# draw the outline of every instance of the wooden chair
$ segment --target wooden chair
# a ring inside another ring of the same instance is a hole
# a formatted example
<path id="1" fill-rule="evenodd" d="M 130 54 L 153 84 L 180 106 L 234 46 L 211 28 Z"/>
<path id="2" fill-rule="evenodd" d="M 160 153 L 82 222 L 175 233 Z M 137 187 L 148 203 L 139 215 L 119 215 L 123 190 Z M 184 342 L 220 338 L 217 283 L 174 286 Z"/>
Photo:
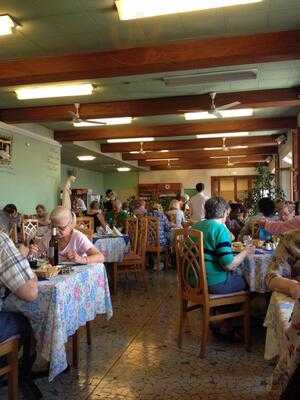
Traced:
<path id="1" fill-rule="evenodd" d="M 94 229 L 94 221 L 92 217 L 78 217 L 76 220 L 76 229 L 83 233 L 91 240 L 93 239 Z"/>
<path id="2" fill-rule="evenodd" d="M 30 240 L 34 239 L 38 231 L 38 220 L 36 219 L 24 219 L 23 218 L 21 227 L 22 237 L 23 242 L 28 244 L 30 241 Z"/>
<path id="3" fill-rule="evenodd" d="M 242 317 L 244 322 L 244 336 L 246 348 L 250 349 L 250 300 L 249 293 L 245 291 L 224 295 L 213 295 L 209 294 L 204 260 L 203 237 L 202 232 L 192 229 L 190 230 L 178 229 L 175 237 L 176 253 L 177 269 L 179 284 L 180 310 L 180 317 L 178 341 L 178 346 L 181 348 L 184 325 L 188 312 L 202 308 L 203 319 L 202 320 L 202 331 L 200 357 L 205 358 L 209 332 L 209 323 L 233 318 Z M 241 307 L 238 311 L 231 311 L 225 312 L 223 309 L 220 314 L 213 314 L 212 311 L 214 311 L 219 307 L 230 305 L 239 305 L 240 303 Z"/>
<path id="4" fill-rule="evenodd" d="M 117 287 L 117 278 L 119 274 L 128 272 L 141 273 L 142 277 L 145 287 L 147 287 L 147 279 L 145 261 L 146 249 L 148 230 L 148 219 L 144 217 L 137 219 L 136 226 L 138 228 L 137 241 L 136 252 L 131 251 L 128 255 L 125 256 L 122 262 L 118 263 L 114 263 L 113 268 L 113 287 L 114 293 L 116 293 Z"/>
<path id="5" fill-rule="evenodd" d="M 8 375 L 8 400 L 18 400 L 18 351 L 19 337 L 15 336 L 1 343 L 0 344 L 0 358 L 6 355 L 8 364 L 5 366 L 0 368 L 0 376 Z"/>
<path id="6" fill-rule="evenodd" d="M 131 252 L 135 253 L 137 252 L 138 236 L 138 218 L 134 217 L 130 217 L 126 222 L 126 227 L 125 229 L 128 235 L 129 235 L 131 250 Z"/>
<path id="7" fill-rule="evenodd" d="M 160 270 L 161 253 L 162 255 L 162 252 L 165 256 L 167 266 L 169 263 L 169 247 L 167 246 L 161 246 L 160 243 L 160 231 L 159 222 L 160 224 L 159 218 L 155 217 L 147 217 L 148 221 L 148 234 L 146 252 L 149 253 L 155 253 L 156 255 L 156 260 L 157 272 L 161 271 Z"/>
<path id="8" fill-rule="evenodd" d="M 259 237 L 259 231 L 261 227 L 260 223 L 254 222 L 251 225 L 251 235 L 253 239 L 258 239 Z"/>
<path id="9" fill-rule="evenodd" d="M 0 233 L 6 233 L 12 240 L 16 245 L 18 242 L 17 227 L 18 226 L 14 225 L 8 230 L 5 226 L 1 225 L 0 226 Z"/>

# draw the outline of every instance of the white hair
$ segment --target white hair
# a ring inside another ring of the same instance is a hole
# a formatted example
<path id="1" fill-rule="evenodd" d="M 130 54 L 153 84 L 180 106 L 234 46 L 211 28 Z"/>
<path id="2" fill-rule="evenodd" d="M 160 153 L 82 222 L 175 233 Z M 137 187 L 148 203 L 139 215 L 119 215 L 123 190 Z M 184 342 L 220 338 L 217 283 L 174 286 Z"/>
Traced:
<path id="1" fill-rule="evenodd" d="M 51 212 L 50 217 L 51 222 L 55 224 L 60 223 L 68 225 L 72 227 L 76 227 L 76 215 L 69 209 L 62 206 L 58 206 Z"/>

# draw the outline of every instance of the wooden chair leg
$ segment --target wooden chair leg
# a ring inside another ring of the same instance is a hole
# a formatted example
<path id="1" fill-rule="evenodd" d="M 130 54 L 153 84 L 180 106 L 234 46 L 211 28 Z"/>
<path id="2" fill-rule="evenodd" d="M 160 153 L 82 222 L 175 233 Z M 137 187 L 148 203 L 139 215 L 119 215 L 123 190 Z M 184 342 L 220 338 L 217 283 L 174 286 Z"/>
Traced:
<path id="1" fill-rule="evenodd" d="M 16 351 L 9 354 L 8 357 L 8 361 L 10 365 L 12 368 L 8 375 L 8 400 L 17 400 L 18 398 L 18 349 L 16 346 Z"/>
<path id="2" fill-rule="evenodd" d="M 161 251 L 157 251 L 156 263 L 157 267 L 157 273 L 161 272 L 160 271 L 161 254 L 160 252 Z"/>
<path id="3" fill-rule="evenodd" d="M 205 309 L 204 307 L 203 312 L 202 330 L 201 343 L 200 358 L 204 358 L 206 357 L 206 353 L 208 341 L 209 333 L 209 316 L 210 314 L 209 309 Z"/>
<path id="4" fill-rule="evenodd" d="M 179 348 L 183 347 L 182 346 L 183 333 L 184 329 L 185 322 L 187 315 L 187 301 L 182 299 L 180 305 L 180 309 L 179 326 L 178 339 L 177 343 Z"/>
<path id="5" fill-rule="evenodd" d="M 73 367 L 77 369 L 78 367 L 78 331 L 76 331 L 74 335 L 72 337 L 72 363 Z"/>
<path id="6" fill-rule="evenodd" d="M 91 323 L 92 322 L 88 321 L 86 323 L 86 329 L 87 343 L 89 347 L 91 344 Z"/>
<path id="7" fill-rule="evenodd" d="M 245 314 L 243 320 L 245 346 L 247 351 L 251 351 L 251 314 L 250 299 L 249 299 L 245 302 L 244 306 L 244 310 Z"/>

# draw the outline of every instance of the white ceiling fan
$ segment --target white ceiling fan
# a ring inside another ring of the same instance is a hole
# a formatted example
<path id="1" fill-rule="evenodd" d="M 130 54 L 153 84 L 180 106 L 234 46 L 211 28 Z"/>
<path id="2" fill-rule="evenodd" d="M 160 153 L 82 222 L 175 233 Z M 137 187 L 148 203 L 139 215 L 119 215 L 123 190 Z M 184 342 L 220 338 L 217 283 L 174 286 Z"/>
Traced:
<path id="1" fill-rule="evenodd" d="M 231 162 L 230 160 L 230 156 L 227 157 L 227 162 L 226 167 L 231 167 L 235 165 L 236 163 Z"/>
<path id="2" fill-rule="evenodd" d="M 241 102 L 237 101 L 230 103 L 217 107 L 215 103 L 216 98 L 217 94 L 216 92 L 213 92 L 208 94 L 210 98 L 210 110 L 192 109 L 194 110 L 180 110 L 178 111 L 185 112 L 197 112 L 201 111 L 206 112 L 213 115 L 218 118 L 223 118 L 221 111 L 230 109 L 241 104 Z"/>
<path id="3" fill-rule="evenodd" d="M 148 150 L 144 150 L 143 145 L 145 143 L 141 142 L 140 143 L 140 149 L 135 151 L 131 151 L 128 153 L 133 154 L 142 154 L 142 155 L 152 151 Z"/>
<path id="4" fill-rule="evenodd" d="M 107 123 L 98 121 L 87 119 L 82 119 L 80 116 L 79 110 L 80 108 L 80 103 L 74 103 L 75 111 L 68 111 L 69 113 L 72 117 L 72 123 L 78 124 L 83 122 L 91 123 L 95 125 L 107 125 L 105 124 Z"/>

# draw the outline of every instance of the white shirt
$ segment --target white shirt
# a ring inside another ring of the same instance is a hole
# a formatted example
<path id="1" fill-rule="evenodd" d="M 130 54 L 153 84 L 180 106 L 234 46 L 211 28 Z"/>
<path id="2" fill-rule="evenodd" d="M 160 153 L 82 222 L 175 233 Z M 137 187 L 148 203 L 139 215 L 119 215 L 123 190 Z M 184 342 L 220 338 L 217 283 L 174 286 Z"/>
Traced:
<path id="1" fill-rule="evenodd" d="M 189 202 L 191 211 L 191 217 L 192 221 L 198 221 L 205 218 L 205 210 L 204 208 L 205 202 L 210 198 L 203 193 L 204 192 L 200 192 L 195 195 L 191 197 Z"/>

